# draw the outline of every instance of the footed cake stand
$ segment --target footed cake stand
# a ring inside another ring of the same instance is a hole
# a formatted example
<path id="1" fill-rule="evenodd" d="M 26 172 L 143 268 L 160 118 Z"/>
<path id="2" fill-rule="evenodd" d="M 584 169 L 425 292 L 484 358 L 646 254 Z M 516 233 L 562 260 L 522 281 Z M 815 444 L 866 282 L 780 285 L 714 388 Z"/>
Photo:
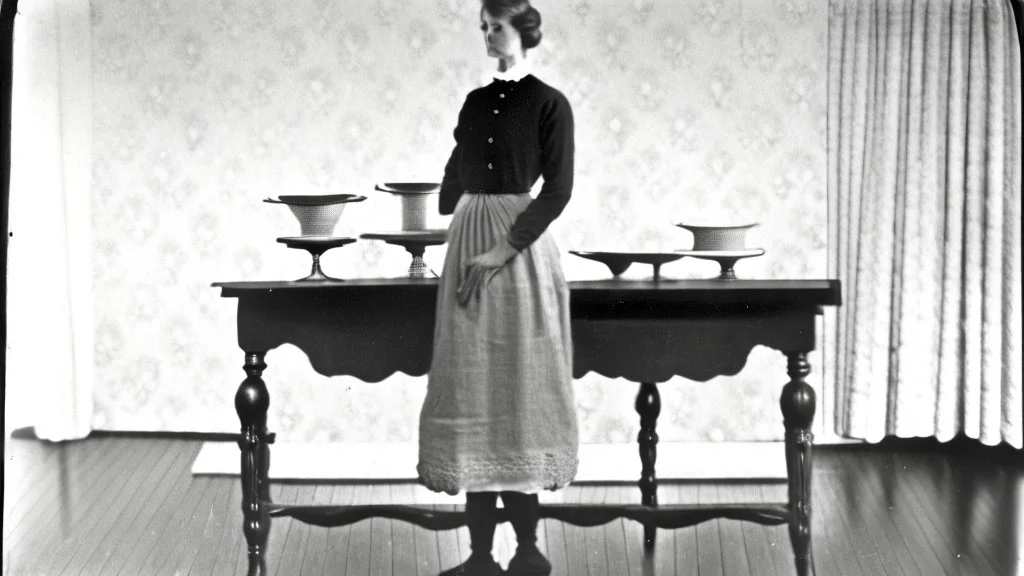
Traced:
<path id="1" fill-rule="evenodd" d="M 447 240 L 447 230 L 438 229 L 435 230 L 369 233 L 362 234 L 359 238 L 375 240 L 381 240 L 389 244 L 401 246 L 411 254 L 412 259 L 408 273 L 409 277 L 424 278 L 428 270 L 436 278 L 436 273 L 429 269 L 423 259 L 426 247 L 444 244 Z"/>
<path id="2" fill-rule="evenodd" d="M 297 282 L 345 281 L 325 275 L 320 266 L 320 256 L 332 248 L 341 247 L 356 242 L 357 238 L 345 237 L 327 237 L 305 236 L 303 237 L 281 237 L 276 240 L 289 248 L 306 250 L 311 254 L 313 262 L 310 276 L 297 280 Z"/>

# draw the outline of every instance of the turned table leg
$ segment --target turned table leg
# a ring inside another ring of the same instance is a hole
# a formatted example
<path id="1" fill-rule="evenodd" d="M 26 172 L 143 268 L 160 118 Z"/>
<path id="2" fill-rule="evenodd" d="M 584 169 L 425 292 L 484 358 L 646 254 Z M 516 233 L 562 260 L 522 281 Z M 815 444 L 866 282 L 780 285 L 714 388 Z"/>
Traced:
<path id="1" fill-rule="evenodd" d="M 268 477 L 269 463 L 269 436 L 266 425 L 269 395 L 261 375 L 266 366 L 263 360 L 265 352 L 246 352 L 244 369 L 247 376 L 238 389 L 235 399 L 235 407 L 240 420 L 242 437 L 239 442 L 241 453 L 241 468 L 243 531 L 247 542 L 249 559 L 248 576 L 266 575 L 266 545 L 270 529 L 271 521 L 266 505 L 270 502 Z"/>
<path id="2" fill-rule="evenodd" d="M 811 544 L 811 486 L 813 435 L 811 429 L 816 407 L 816 395 L 813 389 L 804 379 L 811 372 L 806 352 L 788 352 L 788 374 L 791 380 L 784 387 L 779 401 L 784 418 L 785 433 L 785 446 L 788 477 L 789 506 L 791 513 L 789 529 L 798 576 L 806 576 L 814 573 Z"/>
<path id="3" fill-rule="evenodd" d="M 657 450 L 658 436 L 656 432 L 656 423 L 661 409 L 660 394 L 655 383 L 642 383 L 635 401 L 635 408 L 640 417 L 640 430 L 638 437 L 639 452 L 642 465 L 641 477 L 638 483 L 641 493 L 643 505 L 654 507 L 658 506 L 657 495 L 657 479 L 655 469 Z M 645 551 L 649 552 L 654 550 L 657 526 L 644 525 L 644 543 Z"/>

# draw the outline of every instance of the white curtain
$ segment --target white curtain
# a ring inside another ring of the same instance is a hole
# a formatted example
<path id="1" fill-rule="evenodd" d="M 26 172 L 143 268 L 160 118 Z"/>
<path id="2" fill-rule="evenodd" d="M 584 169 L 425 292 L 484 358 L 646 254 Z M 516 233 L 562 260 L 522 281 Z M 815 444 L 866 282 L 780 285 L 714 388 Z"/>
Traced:
<path id="1" fill-rule="evenodd" d="M 901 437 L 934 436 L 943 442 L 961 433 L 989 445 L 1005 442 L 1019 449 L 1022 445 L 1021 345 L 1021 101 L 1020 46 L 1009 0 L 831 0 L 829 23 L 829 147 L 830 273 L 843 281 L 843 303 L 832 340 L 836 353 L 837 429 L 841 435 L 875 441 L 889 434 Z"/>
<path id="2" fill-rule="evenodd" d="M 90 4 L 79 0 L 33 0 L 20 2 L 15 28 L 12 122 L 12 155 L 8 284 L 7 417 L 18 426 L 33 426 L 39 438 L 55 441 L 81 438 L 90 434 L 93 403 L 93 368 L 92 269 L 91 265 L 92 91 Z"/>

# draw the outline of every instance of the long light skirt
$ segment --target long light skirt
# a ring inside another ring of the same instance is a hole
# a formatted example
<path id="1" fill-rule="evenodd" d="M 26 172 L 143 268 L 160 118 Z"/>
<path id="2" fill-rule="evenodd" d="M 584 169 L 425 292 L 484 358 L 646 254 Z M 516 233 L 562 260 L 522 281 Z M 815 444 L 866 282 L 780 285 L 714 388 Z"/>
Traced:
<path id="1" fill-rule="evenodd" d="M 531 493 L 559 489 L 570 483 L 577 473 L 579 438 L 572 380 L 572 350 L 568 287 L 561 268 L 560 257 L 555 241 L 547 232 L 506 264 L 465 308 L 457 305 L 456 292 L 469 259 L 504 241 L 516 217 L 532 201 L 529 195 L 487 195 L 466 193 L 458 202 L 449 230 L 448 249 L 439 286 L 433 354 L 426 398 L 420 415 L 418 471 L 421 483 L 433 491 L 456 494 L 462 491 L 508 490 Z"/>

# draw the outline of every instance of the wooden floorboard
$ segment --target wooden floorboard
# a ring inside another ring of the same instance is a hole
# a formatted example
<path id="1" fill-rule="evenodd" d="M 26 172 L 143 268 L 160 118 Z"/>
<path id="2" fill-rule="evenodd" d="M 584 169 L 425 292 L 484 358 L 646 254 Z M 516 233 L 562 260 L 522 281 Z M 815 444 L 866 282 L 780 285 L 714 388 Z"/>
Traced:
<path id="1" fill-rule="evenodd" d="M 776 574 L 794 574 L 796 569 L 787 525 L 781 525 L 760 527 L 769 545 L 769 550 Z M 785 483 L 774 483 L 760 484 L 759 489 L 762 503 L 769 504 L 787 502 L 788 487 Z M 815 546 L 814 535 L 813 531 L 820 522 L 816 523 L 812 520 L 812 547 Z M 825 572 L 825 574 L 834 574 L 834 572 Z"/>
<path id="2" fill-rule="evenodd" d="M 718 519 L 719 535 L 722 546 L 722 553 L 723 573 L 729 576 L 748 576 L 752 573 L 743 533 L 743 522 L 729 519 Z M 715 503 L 741 503 L 738 492 L 731 483 L 719 485 L 709 485 L 716 489 L 715 496 Z"/>
<path id="3" fill-rule="evenodd" d="M 8 527 L 11 527 L 12 516 L 16 511 L 30 508 L 33 502 L 45 492 L 42 485 L 48 477 L 51 470 L 57 469 L 58 450 L 37 442 L 24 442 L 16 441 L 5 444 L 4 497 L 5 504 L 3 518 L 4 536 L 8 536 Z"/>
<path id="4" fill-rule="evenodd" d="M 867 574 L 883 574 L 883 572 L 865 573 L 860 556 L 863 552 L 857 548 L 853 534 L 848 532 L 837 510 L 845 504 L 840 489 L 824 488 L 844 480 L 839 471 L 831 471 L 814 481 L 817 489 L 813 491 L 817 504 L 812 510 L 812 543 L 816 534 L 819 546 L 824 548 L 823 558 L 816 558 L 817 564 L 823 566 L 826 573 L 833 573 L 837 576 L 863 576 Z M 780 541 L 792 557 L 792 552 L 787 548 L 791 538 L 783 536 Z"/>
<path id="5" fill-rule="evenodd" d="M 8 515 L 11 522 L 5 522 L 3 527 L 4 541 L 14 539 L 24 542 L 29 549 L 36 548 L 34 540 L 26 540 L 18 533 L 25 531 L 25 526 L 31 526 L 32 530 L 28 534 L 29 538 L 48 538 L 54 534 L 50 524 L 51 518 L 67 512 L 66 504 L 70 503 L 73 487 L 93 478 L 93 471 L 102 465 L 102 458 L 112 459 L 116 454 L 112 451 L 104 450 L 105 446 L 97 441 L 73 446 L 59 445 L 51 448 L 56 455 L 57 465 L 48 470 L 44 478 L 17 502 Z M 60 498 L 52 497 L 59 492 Z"/>
<path id="6" fill-rule="evenodd" d="M 1005 524 L 1001 521 L 1006 515 L 1001 513 L 1001 509 L 1006 503 L 995 501 L 995 495 L 1008 492 L 1014 490 L 1012 476 L 1004 470 L 1000 469 L 997 474 L 992 474 L 991 471 L 979 470 L 974 465 L 960 471 L 968 478 L 965 482 L 984 485 L 984 489 L 975 493 L 975 497 L 971 499 L 971 505 L 965 516 L 970 515 L 979 519 L 980 528 L 986 529 L 985 535 L 993 542 L 990 548 L 991 554 L 998 558 L 997 562 L 1008 571 L 1012 569 L 1012 560 L 1019 552 L 1005 540 L 991 537 L 995 533 L 1003 533 L 1013 530 L 1013 523 Z"/>
<path id="7" fill-rule="evenodd" d="M 653 558 L 645 554 L 639 562 L 631 553 L 630 576 L 637 576 L 653 574 L 657 576 L 670 576 L 676 574 L 678 569 L 676 565 L 676 540 L 678 536 L 678 530 L 658 529 L 656 536 L 656 542 Z M 637 554 L 643 555 L 643 527 L 636 523 L 632 523 L 632 534 L 627 526 L 627 536 L 631 541 L 639 542 L 639 550 Z M 670 486 L 663 484 L 659 489 L 659 505 L 675 504 L 674 493 Z M 627 502 L 637 503 L 640 498 L 635 489 L 625 493 Z"/>
<path id="8" fill-rule="evenodd" d="M 626 576 L 630 573 L 628 564 L 630 560 L 625 522 L 633 523 L 633 521 L 619 518 L 603 526 L 604 532 L 609 574 Z M 622 504 L 624 499 L 617 486 L 609 485 L 605 489 L 604 504 Z M 640 541 L 641 548 L 643 536 L 641 532 Z"/>
<path id="9" fill-rule="evenodd" d="M 157 505 L 148 506 L 134 530 L 124 532 L 122 543 L 105 563 L 100 573 L 109 576 L 144 574 L 139 569 L 159 542 L 159 538 L 167 528 L 171 517 L 177 511 L 183 509 L 184 497 L 190 490 L 194 490 L 197 479 L 193 479 L 190 472 L 190 465 L 199 449 L 197 442 L 186 459 L 178 460 L 185 465 L 166 477 L 167 482 L 160 485 L 163 489 L 163 496 Z"/>
<path id="10" fill-rule="evenodd" d="M 879 513 L 877 503 L 871 505 L 870 500 L 857 506 L 848 513 L 845 526 L 865 526 L 868 534 L 872 538 L 878 551 L 883 570 L 880 574 L 892 575 L 925 576 L 911 554 L 902 535 L 893 522 L 889 514 Z M 865 497 L 873 492 L 866 480 L 862 479 L 859 486 L 862 491 L 867 487 L 870 491 L 857 495 Z M 822 483 L 823 486 L 833 486 L 829 492 L 834 493 L 844 488 L 836 483 Z M 872 470 L 868 469 L 863 472 L 870 475 Z M 838 503 L 830 503 L 829 506 L 838 506 Z M 881 504 L 888 505 L 888 499 Z M 850 463 L 856 465 L 855 461 Z"/>
<path id="11" fill-rule="evenodd" d="M 52 527 L 48 529 L 41 529 L 50 515 L 59 514 L 62 499 L 52 497 L 53 492 L 63 489 L 66 494 L 69 488 L 62 486 L 59 478 L 60 470 L 81 469 L 80 463 L 86 461 L 88 452 L 95 450 L 95 444 L 89 447 L 74 451 L 69 457 L 66 450 L 54 447 L 46 452 L 53 455 L 55 464 L 42 477 L 34 477 L 34 486 L 17 489 L 21 494 L 20 498 L 9 500 L 4 498 L 5 516 L 3 531 L 4 542 L 18 542 L 22 545 L 17 550 L 4 545 L 5 560 L 11 568 L 22 570 L 26 569 L 25 563 L 31 559 L 31 554 L 40 548 L 39 541 L 52 535 Z M 25 442 L 14 442 L 7 449 L 13 452 L 18 452 L 25 458 L 30 451 L 20 447 Z M 60 463 L 57 463 L 57 452 L 60 452 Z M 21 481 L 28 481 L 27 475 Z"/>
<path id="12" fill-rule="evenodd" d="M 356 549 L 354 546 L 349 546 L 353 529 L 352 525 L 331 528 L 327 530 L 327 544 L 324 551 L 323 568 L 321 573 L 325 576 L 340 576 L 346 574 L 346 570 L 350 552 L 354 554 Z M 355 487 L 350 484 L 336 487 L 333 496 L 332 504 L 343 505 L 357 504 Z M 365 526 L 368 522 L 365 521 L 361 523 Z"/>
<path id="13" fill-rule="evenodd" d="M 216 478 L 208 478 L 209 483 L 195 509 L 182 523 L 179 530 L 171 532 L 165 540 L 170 552 L 158 572 L 172 574 L 188 574 L 192 569 L 202 543 L 202 539 L 209 529 L 212 514 L 219 513 L 218 506 L 218 501 L 222 501 L 227 492 Z"/>
<path id="14" fill-rule="evenodd" d="M 417 576 L 436 576 L 441 570 L 438 549 L 438 532 L 413 525 L 413 532 L 417 565 Z M 429 492 L 425 487 L 417 485 L 404 485 L 403 496 L 403 502 L 412 503 L 424 503 L 429 502 Z"/>
<path id="15" fill-rule="evenodd" d="M 185 526 L 190 518 L 196 514 L 197 510 L 210 491 L 213 479 L 209 477 L 199 477 L 192 480 L 189 488 L 178 502 L 169 519 L 162 530 L 154 530 L 155 538 L 149 541 L 148 552 L 141 564 L 134 564 L 126 566 L 122 572 L 126 574 L 152 574 L 163 573 L 161 568 L 172 559 L 171 551 L 179 546 L 185 532 Z"/>
<path id="16" fill-rule="evenodd" d="M 20 576 L 237 575 L 246 573 L 248 559 L 242 524 L 240 484 L 237 477 L 192 476 L 189 468 L 199 449 L 199 441 L 103 437 L 56 445 L 21 439 L 9 440 L 4 508 L 4 575 Z M 1006 576 L 1024 572 L 1019 549 L 1024 476 L 1020 466 L 942 452 L 818 450 L 813 483 L 812 537 L 817 575 Z M 644 555 L 642 526 L 632 521 L 619 519 L 600 526 L 583 528 L 545 519 L 538 527 L 538 543 L 554 565 L 554 574 L 573 576 L 667 575 L 686 574 L 735 576 L 795 574 L 787 527 L 717 519 L 679 530 L 659 530 L 654 556 Z M 268 552 L 269 574 L 317 576 L 391 574 L 398 576 L 432 576 L 465 560 L 469 550 L 468 529 L 434 531 L 377 517 L 350 526 L 325 529 L 278 517 L 272 524 Z M 449 510 L 452 502 L 414 484 L 286 484 L 271 485 L 274 501 L 296 503 L 419 503 Z M 663 483 L 659 489 L 659 503 L 778 502 L 786 500 L 786 485 L 777 483 Z M 636 485 L 585 484 L 542 495 L 542 502 L 640 502 Z M 496 531 L 494 555 L 505 567 L 515 549 L 515 533 L 507 522 Z"/>
<path id="17" fill-rule="evenodd" d="M 908 475 L 908 482 L 901 485 L 904 495 L 919 512 L 917 516 L 927 532 L 932 532 L 934 541 L 944 544 L 943 554 L 952 572 L 958 574 L 971 574 L 998 573 L 989 563 L 985 554 L 975 555 L 967 543 L 958 543 L 950 533 L 951 525 L 958 520 L 951 514 L 951 508 L 956 506 L 956 502 L 940 498 L 935 502 L 925 501 L 919 490 L 923 487 L 918 479 L 925 474 Z M 914 463 L 925 468 L 932 474 L 941 474 L 949 478 L 948 470 L 945 465 L 933 466 L 926 459 Z M 969 537 L 969 530 L 956 530 L 956 533 Z M 948 487 L 944 485 L 941 490 L 946 491 Z M 956 489 L 955 484 L 948 489 Z M 948 493 L 944 496 L 949 497 Z"/>
<path id="18" fill-rule="evenodd" d="M 77 461 L 73 454 L 69 454 L 67 469 L 53 471 L 59 479 L 56 489 L 58 498 L 52 498 L 45 494 L 39 509 L 43 511 L 41 517 L 32 518 L 22 524 L 32 530 L 24 546 L 19 546 L 16 553 L 22 561 L 14 564 L 15 570 L 24 570 L 29 573 L 50 574 L 50 564 L 56 560 L 55 549 L 64 550 L 63 545 L 74 541 L 85 510 L 90 509 L 101 497 L 107 482 L 121 472 L 126 460 L 146 446 L 138 444 L 118 449 L 112 447 L 112 442 L 97 442 L 89 447 L 83 441 L 81 447 L 87 458 L 84 462 Z M 71 453 L 74 448 L 70 446 L 65 449 Z"/>
<path id="19" fill-rule="evenodd" d="M 237 573 L 236 568 L 239 555 L 245 550 L 244 539 L 242 532 L 242 494 L 240 482 L 233 478 L 229 480 L 231 484 L 231 495 L 224 521 L 225 529 L 224 533 L 221 537 L 217 555 L 213 569 L 210 573 L 216 576 L 229 576 Z"/>
<path id="20" fill-rule="evenodd" d="M 723 576 L 724 572 L 723 557 L 726 553 L 722 545 L 720 534 L 719 519 L 712 519 L 697 525 L 697 561 L 698 571 L 701 576 Z M 717 491 L 715 485 L 702 483 L 697 486 L 697 504 L 708 504 L 715 503 L 717 499 Z M 734 555 L 736 551 L 730 550 L 727 554 Z"/>
<path id="21" fill-rule="evenodd" d="M 154 445 L 133 444 L 116 454 L 102 470 L 100 475 L 93 479 L 84 480 L 79 489 L 73 492 L 76 500 L 80 500 L 82 504 L 69 507 L 66 514 L 58 515 L 62 530 L 60 536 L 51 537 L 44 549 L 46 553 L 37 555 L 32 570 L 42 574 L 58 575 L 62 572 L 71 556 L 76 550 L 81 539 L 74 537 L 78 534 L 89 535 L 95 519 L 105 504 L 111 501 L 123 484 L 127 473 L 135 469 L 119 465 L 123 461 L 135 462 L 148 454 L 155 453 Z"/>
<path id="22" fill-rule="evenodd" d="M 277 554 L 276 570 L 270 574 L 290 575 L 301 574 L 310 528 L 311 527 L 301 522 L 291 522 L 284 540 Z M 289 486 L 293 490 L 284 492 L 282 503 L 313 503 L 316 498 L 317 485 L 296 484 Z"/>
<path id="23" fill-rule="evenodd" d="M 402 522 L 392 522 L 391 526 L 392 544 L 392 565 L 395 576 L 418 576 L 418 563 L 416 557 L 416 542 L 413 524 Z M 411 484 L 405 483 L 389 485 L 390 501 L 395 504 L 414 504 L 412 496 Z"/>
<path id="24" fill-rule="evenodd" d="M 748 522 L 742 522 L 740 528 L 743 541 L 745 555 L 752 574 L 776 574 L 769 546 L 766 527 Z M 737 483 L 737 484 L 720 486 L 720 496 L 733 501 L 752 503 L 762 503 L 759 487 L 755 484 L 747 483 Z"/>
<path id="25" fill-rule="evenodd" d="M 586 544 L 587 564 L 587 569 L 589 576 L 609 576 L 608 558 L 607 554 L 605 526 L 584 527 L 583 530 Z M 607 491 L 607 487 L 602 485 L 595 485 L 585 490 L 581 488 L 575 495 L 576 501 L 585 504 L 600 504 L 604 502 L 604 497 Z"/>
<path id="26" fill-rule="evenodd" d="M 267 575 L 272 576 L 278 574 L 283 556 L 284 544 L 291 535 L 291 528 L 297 524 L 289 517 L 279 517 L 271 519 L 271 529 L 267 544 L 266 562 L 267 566 Z M 288 504 L 298 502 L 297 495 L 299 487 L 294 484 L 272 484 L 271 489 L 271 498 L 276 503 Z"/>
<path id="27" fill-rule="evenodd" d="M 886 516 L 896 532 L 902 536 L 908 553 L 924 575 L 941 575 L 947 573 L 940 564 L 937 556 L 913 517 L 915 513 L 906 503 L 904 499 L 899 497 L 893 488 L 897 480 L 895 478 L 899 473 L 893 470 L 891 455 L 879 455 L 880 466 L 895 477 L 886 482 L 881 475 L 873 473 L 873 469 L 869 467 L 865 469 L 859 480 L 864 486 L 867 493 L 874 493 L 876 500 L 886 508 L 882 511 L 879 506 L 874 507 L 877 513 Z M 858 459 L 849 461 L 851 465 L 858 465 L 862 462 Z"/>
<path id="28" fill-rule="evenodd" d="M 822 519 L 822 525 L 831 526 L 835 538 L 846 542 L 846 548 L 852 551 L 860 568 L 859 574 L 903 574 L 899 561 L 892 549 L 890 543 L 879 537 L 884 531 L 867 512 L 868 502 L 874 498 L 865 493 L 863 483 L 852 485 L 844 478 L 837 478 L 830 490 L 836 497 L 830 508 L 830 517 Z"/>
<path id="29" fill-rule="evenodd" d="M 222 549 L 225 535 L 228 531 L 235 531 L 239 529 L 239 525 L 228 521 L 234 518 L 233 512 L 241 491 L 236 488 L 237 483 L 225 478 L 214 478 L 211 488 L 215 491 L 216 498 L 210 509 L 205 523 L 202 529 L 202 535 L 192 560 L 188 564 L 187 570 L 182 570 L 175 573 L 190 576 L 211 575 L 216 573 L 217 561 Z"/>
<path id="30" fill-rule="evenodd" d="M 327 545 L 327 536 L 330 531 L 318 527 L 305 525 L 300 523 L 304 528 L 304 535 L 301 555 L 298 556 L 298 565 L 291 572 L 283 571 L 295 565 L 292 561 L 286 564 L 282 561 L 282 572 L 286 574 L 323 574 L 323 568 L 325 560 L 325 552 Z M 327 505 L 332 503 L 333 493 L 339 487 L 332 485 L 318 485 L 313 487 L 313 492 L 308 502 L 314 505 Z"/>
<path id="31" fill-rule="evenodd" d="M 980 474 L 974 466 L 959 466 L 953 469 L 947 463 L 930 455 L 925 458 L 930 469 L 940 468 L 948 473 L 944 475 L 934 474 L 921 474 L 915 476 L 917 492 L 925 490 L 943 495 L 949 503 L 949 513 L 946 517 L 948 523 L 967 526 L 965 530 L 944 531 L 949 534 L 951 546 L 974 560 L 981 570 L 990 570 L 1000 573 L 1010 573 L 1013 567 L 1006 557 L 1003 539 L 998 539 L 990 544 L 981 528 L 995 525 L 999 516 L 990 506 L 980 503 L 990 498 L 993 487 L 992 481 L 1005 475 L 1001 469 L 994 474 L 990 470 Z M 919 492 L 915 497 L 924 505 L 929 504 Z M 965 494 L 964 498 L 953 497 L 950 493 Z"/>
<path id="32" fill-rule="evenodd" d="M 580 527 L 565 523 L 561 523 L 565 534 L 566 558 L 565 573 L 571 576 L 590 576 L 588 568 L 588 558 L 586 528 Z M 579 485 L 575 486 L 570 485 L 563 490 L 563 502 L 569 504 L 581 502 L 580 493 L 582 489 Z"/>
<path id="33" fill-rule="evenodd" d="M 567 558 L 566 540 L 563 523 L 548 519 L 544 519 L 539 523 L 538 530 L 544 532 L 545 542 L 545 553 L 553 567 L 552 576 L 565 576 L 566 572 Z M 554 504 L 564 502 L 564 490 L 545 493 L 542 497 L 542 502 Z"/>
<path id="34" fill-rule="evenodd" d="M 689 526 L 675 530 L 674 566 L 677 574 L 697 574 L 699 570 L 697 531 L 697 526 Z M 687 482 L 674 485 L 672 491 L 674 496 L 673 501 L 679 504 L 697 504 L 698 488 L 696 484 Z"/>
<path id="35" fill-rule="evenodd" d="M 394 573 L 393 554 L 394 545 L 392 534 L 392 519 L 374 518 L 370 520 L 370 554 L 369 575 L 374 576 L 389 576 Z M 390 488 L 387 484 L 376 484 L 370 489 L 369 503 L 391 504 Z"/>
<path id="36" fill-rule="evenodd" d="M 464 526 L 454 531 L 456 536 L 455 541 L 457 545 L 456 555 L 457 561 L 456 563 L 463 561 L 471 555 L 471 539 L 468 531 L 468 527 Z M 451 504 L 447 504 L 447 509 L 454 510 L 455 506 Z"/>
<path id="37" fill-rule="evenodd" d="M 644 564 L 650 564 L 646 568 L 648 574 L 653 567 L 653 558 L 646 557 L 643 551 L 644 545 L 643 526 L 635 521 L 619 519 L 616 524 L 616 529 L 609 531 L 608 551 L 611 573 L 624 575 L 641 574 L 645 568 Z M 617 484 L 608 486 L 606 502 L 621 504 L 636 504 L 640 502 L 640 494 L 636 485 Z M 662 530 L 657 534 L 656 539 L 664 539 L 670 536 L 671 532 Z M 618 539 L 622 539 L 622 546 L 617 543 Z M 615 539 L 610 538 L 617 535 Z M 617 560 L 621 556 L 621 560 Z"/>
<path id="38" fill-rule="evenodd" d="M 161 470 L 156 470 L 157 475 L 148 477 L 154 481 L 139 491 L 142 497 L 129 502 L 124 509 L 121 516 L 113 522 L 108 533 L 94 555 L 90 556 L 83 565 L 82 574 L 97 576 L 117 573 L 132 550 L 133 546 L 147 526 L 151 525 L 159 510 L 164 509 L 164 505 L 176 490 L 191 479 L 187 471 L 195 452 L 180 442 L 169 442 L 165 449 L 170 455 L 171 466 Z"/>
<path id="39" fill-rule="evenodd" d="M 937 533 L 930 519 L 926 518 L 928 511 L 922 508 L 908 493 L 905 486 L 910 480 L 912 474 L 903 469 L 901 473 L 896 475 L 893 481 L 895 492 L 895 499 L 898 509 L 902 510 L 901 517 L 906 520 L 902 524 L 904 533 L 914 533 L 918 535 L 914 548 L 924 559 L 932 565 L 927 569 L 928 573 L 950 576 L 958 576 L 963 573 L 960 567 L 955 566 L 951 553 L 946 543 Z M 913 473 L 920 473 L 915 469 Z"/>
<path id="40" fill-rule="evenodd" d="M 85 534 L 85 538 L 69 540 L 75 544 L 60 554 L 62 561 L 55 564 L 50 573 L 56 575 L 76 576 L 83 573 L 82 567 L 88 565 L 88 559 L 100 548 L 119 518 L 124 518 L 128 516 L 127 512 L 138 499 L 144 498 L 147 492 L 146 487 L 153 484 L 153 472 L 165 468 L 173 453 L 164 445 L 153 443 L 148 451 L 135 462 L 126 475 L 119 475 L 116 481 L 104 487 L 104 493 L 97 499 L 98 505 L 95 513 L 86 513 L 87 518 L 91 516 L 93 520 L 90 526 L 82 526 L 77 530 Z"/>

